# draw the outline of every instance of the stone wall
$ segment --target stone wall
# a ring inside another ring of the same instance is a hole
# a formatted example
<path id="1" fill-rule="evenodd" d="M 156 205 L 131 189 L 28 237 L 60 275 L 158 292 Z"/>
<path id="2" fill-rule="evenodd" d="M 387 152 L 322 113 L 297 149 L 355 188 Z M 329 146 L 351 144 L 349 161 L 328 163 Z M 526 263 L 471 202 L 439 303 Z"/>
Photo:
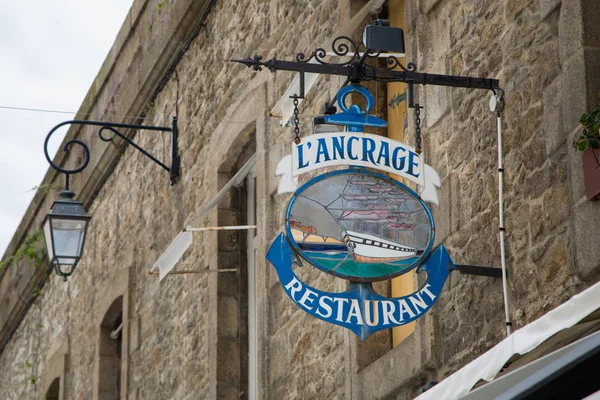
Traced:
<path id="1" fill-rule="evenodd" d="M 136 113 L 145 112 L 146 124 L 166 126 L 178 110 L 182 172 L 177 184 L 170 188 L 167 174 L 131 147 L 121 152 L 116 145 L 116 161 L 92 167 L 92 175 L 105 173 L 98 191 L 87 201 L 92 219 L 82 260 L 67 284 L 52 274 L 0 356 L 3 373 L 0 386 L 7 399 L 44 397 L 46 368 L 57 351 L 66 352 L 64 398 L 96 398 L 100 365 L 97 360 L 100 325 L 108 307 L 117 296 L 124 295 L 123 364 L 121 379 L 125 384 L 122 398 L 192 399 L 221 397 L 225 393 L 217 385 L 218 357 L 216 349 L 219 281 L 227 278 L 220 274 L 173 275 L 160 284 L 156 275 L 149 275 L 150 267 L 198 208 L 219 192 L 218 166 L 235 156 L 235 143 L 241 135 L 254 134 L 260 160 L 258 165 L 260 206 L 258 211 L 260 230 L 259 297 L 261 328 L 260 397 L 282 398 L 282 393 L 296 393 L 297 398 L 343 397 L 345 370 L 338 367 L 343 359 L 343 333 L 311 320 L 282 297 L 275 275 L 270 273 L 264 260 L 264 250 L 277 228 L 283 227 L 282 212 L 286 199 L 275 199 L 274 165 L 291 147 L 291 132 L 280 128 L 277 121 L 266 116 L 293 77 L 292 73 L 256 74 L 228 60 L 256 54 L 290 56 L 296 52 L 312 50 L 315 42 L 324 43 L 341 22 L 339 8 L 349 15 L 349 4 L 332 0 L 317 3 L 310 1 L 293 2 L 235 1 L 216 2 L 203 25 L 171 72 L 164 54 L 173 40 L 182 42 L 194 27 L 186 18 L 200 20 L 202 8 L 179 2 L 135 1 L 131 12 L 139 13 L 119 57 L 109 58 L 107 78 L 102 71 L 93 90 L 97 91 L 95 111 L 110 115 L 131 115 L 130 109 L 138 104 Z M 193 245 L 177 268 L 184 270 L 222 269 L 216 233 L 195 234 Z M 142 131 L 134 136 L 139 144 L 160 159 L 168 159 L 169 137 Z M 310 115 L 316 101 L 328 98 L 335 89 L 324 79 L 304 105 Z M 80 200 L 95 178 L 88 173 L 73 184 Z M 43 218 L 53 199 L 33 210 L 33 221 Z M 141 84 L 148 79 L 160 91 L 141 96 Z M 70 132 L 97 144 L 92 129 Z M 333 279 L 312 273 L 323 288 L 332 287 Z M 299 328 L 311 324 L 322 339 L 318 340 Z M 217 226 L 217 208 L 203 223 Z M 318 363 L 324 353 L 335 363 Z M 106 153 L 94 149 L 92 157 L 106 157 Z M 297 35 L 311 25 L 311 35 Z M 170 74 L 161 82 L 160 69 Z M 176 28 L 187 23 L 188 29 Z"/>
<path id="2" fill-rule="evenodd" d="M 246 360 L 235 350 L 243 347 L 244 323 L 240 292 L 234 293 L 244 274 L 206 273 L 167 276 L 162 282 L 148 272 L 160 254 L 200 207 L 212 198 L 239 165 L 244 149 L 257 149 L 258 244 L 257 287 L 259 399 L 327 399 L 412 398 L 427 381 L 442 379 L 497 343 L 505 335 L 501 280 L 453 274 L 433 311 L 418 321 L 415 334 L 367 366 L 361 363 L 365 350 L 353 334 L 308 316 L 288 299 L 264 256 L 272 238 L 283 228 L 287 196 L 276 196 L 277 181 L 274 175 L 277 162 L 291 151 L 292 131 L 267 115 L 294 76 L 288 72 L 253 72 L 228 60 L 256 54 L 284 58 L 322 46 L 363 2 L 339 0 L 311 1 L 217 1 L 213 8 L 203 2 L 137 0 L 133 5 L 126 36 L 115 48 L 123 49 L 110 56 L 89 96 L 97 113 L 147 116 L 146 124 L 169 126 L 171 117 L 178 112 L 182 176 L 170 187 L 167 174 L 134 149 L 108 145 L 93 153 L 103 161 L 74 184 L 93 214 L 83 259 L 68 284 L 52 274 L 0 355 L 0 389 L 7 399 L 41 398 L 55 377 L 62 376 L 64 398 L 93 399 L 97 394 L 99 327 L 112 301 L 123 295 L 122 399 L 189 399 L 238 398 L 243 385 L 235 382 Z M 499 78 L 505 91 L 504 134 L 506 239 L 512 328 L 523 326 L 598 280 L 600 269 L 591 249 L 600 240 L 599 205 L 584 199 L 580 157 L 569 145 L 578 130 L 577 117 L 598 100 L 600 80 L 592 75 L 600 35 L 589 26 L 600 11 L 589 1 L 494 1 L 424 0 L 407 5 L 407 49 L 421 71 Z M 456 263 L 499 266 L 496 122 L 487 105 L 489 92 L 431 87 L 420 89 L 418 99 L 424 106 L 424 154 L 441 176 L 440 209 L 434 209 L 438 243 L 445 243 Z M 195 232 L 193 244 L 177 266 L 178 270 L 214 270 L 231 267 L 233 251 L 242 244 L 241 236 Z M 318 105 L 335 93 L 342 80 L 321 78 L 300 108 L 304 135 Z M 232 206 L 235 196 L 228 197 L 203 220 L 205 227 L 239 221 L 242 210 Z M 300 277 L 321 290 L 342 291 L 346 283 L 310 267 L 295 270 Z M 134 139 L 162 160 L 170 153 L 169 137 L 142 131 Z M 30 225 L 34 225 L 49 210 L 50 196 L 31 208 Z M 69 133 L 92 139 L 93 130 Z M 207 9 L 207 18 L 199 29 L 197 23 Z"/>
<path id="3" fill-rule="evenodd" d="M 600 204 L 586 200 L 583 186 L 581 154 L 573 150 L 570 142 L 580 131 L 578 116 L 594 107 L 600 99 L 600 79 L 594 72 L 593 62 L 598 43 L 599 29 L 588 22 L 588 15 L 599 15 L 600 7 L 592 2 L 519 0 L 475 2 L 440 0 L 415 2 L 409 12 L 407 37 L 412 38 L 410 46 L 419 70 L 438 73 L 498 78 L 505 93 L 505 108 L 502 114 L 507 268 L 509 280 L 509 304 L 513 330 L 524 326 L 597 281 L 600 270 L 600 258 L 593 252 L 600 240 L 600 227 L 597 222 Z M 488 109 L 489 93 L 473 90 L 427 87 L 420 91 L 420 101 L 425 107 L 425 156 L 442 178 L 440 208 L 435 210 L 436 241 L 447 246 L 456 263 L 500 267 L 499 239 L 496 117 Z M 421 321 L 423 328 L 429 327 L 431 357 L 425 365 L 425 381 L 439 381 L 490 348 L 505 336 L 501 279 L 453 275 L 428 320 Z M 418 377 L 406 386 L 398 398 L 415 395 L 424 378 Z"/>

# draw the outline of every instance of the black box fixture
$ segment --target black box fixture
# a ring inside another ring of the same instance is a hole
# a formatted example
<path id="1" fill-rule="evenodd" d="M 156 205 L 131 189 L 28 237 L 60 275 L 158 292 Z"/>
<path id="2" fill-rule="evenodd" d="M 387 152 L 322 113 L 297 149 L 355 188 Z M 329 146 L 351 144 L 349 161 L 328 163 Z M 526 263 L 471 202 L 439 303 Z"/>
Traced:
<path id="1" fill-rule="evenodd" d="M 367 49 L 383 52 L 387 52 L 404 53 L 405 51 L 403 30 L 399 28 L 389 27 L 389 21 L 387 20 L 377 19 L 373 25 L 367 25 L 363 33 L 363 43 Z"/>

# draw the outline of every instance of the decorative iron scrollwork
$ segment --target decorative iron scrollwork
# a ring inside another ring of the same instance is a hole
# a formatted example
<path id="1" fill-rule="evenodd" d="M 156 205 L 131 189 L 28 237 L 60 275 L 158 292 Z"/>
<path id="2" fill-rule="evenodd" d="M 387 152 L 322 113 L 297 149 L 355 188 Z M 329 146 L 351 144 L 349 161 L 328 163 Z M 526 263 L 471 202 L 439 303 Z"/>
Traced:
<path id="1" fill-rule="evenodd" d="M 334 39 L 331 47 L 334 54 L 339 57 L 345 57 L 349 55 L 350 59 L 339 63 L 326 62 L 324 58 L 328 56 L 327 51 L 323 48 L 318 48 L 309 56 L 307 56 L 303 53 L 296 53 L 296 59 L 297 62 L 307 63 L 313 60 L 322 65 L 339 66 L 348 66 L 361 60 L 361 52 L 366 53 L 366 58 L 375 58 L 379 56 L 380 52 L 372 50 L 365 49 L 363 43 L 357 43 L 347 36 L 341 36 Z"/>
<path id="2" fill-rule="evenodd" d="M 81 141 L 76 139 L 72 139 L 66 142 L 63 148 L 64 153 L 69 153 L 73 144 L 79 145 L 82 149 L 84 154 L 83 160 L 80 166 L 70 169 L 63 168 L 55 164 L 51 158 L 48 152 L 48 143 L 52 134 L 60 127 L 67 124 L 63 123 L 57 126 L 47 135 L 44 146 L 44 152 L 47 160 L 53 169 L 61 173 L 68 175 L 80 172 L 87 167 L 90 159 L 90 153 L 89 149 L 85 143 Z"/>
<path id="3" fill-rule="evenodd" d="M 398 58 L 390 54 L 387 58 L 387 68 L 391 70 L 395 69 L 399 67 L 401 70 L 406 71 L 412 72 L 416 71 L 416 64 L 409 62 L 405 67 L 402 63 Z"/>

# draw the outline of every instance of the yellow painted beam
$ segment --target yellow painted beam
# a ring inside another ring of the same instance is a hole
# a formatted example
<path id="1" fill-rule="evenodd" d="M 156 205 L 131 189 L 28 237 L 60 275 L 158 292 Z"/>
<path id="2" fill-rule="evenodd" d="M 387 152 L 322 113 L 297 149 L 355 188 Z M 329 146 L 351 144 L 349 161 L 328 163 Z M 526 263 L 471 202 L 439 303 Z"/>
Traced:
<path id="1" fill-rule="evenodd" d="M 388 121 L 388 137 L 398 141 L 403 142 L 405 129 L 407 125 L 407 88 L 405 83 L 397 82 L 387 84 L 387 101 L 388 107 L 387 111 Z M 411 272 L 391 280 L 391 288 L 392 296 L 396 297 L 411 294 L 414 290 L 414 272 Z M 391 26 L 405 29 L 404 12 L 404 0 L 388 0 L 388 16 Z M 412 322 L 404 326 L 393 328 L 392 336 L 393 338 L 393 346 L 396 346 L 414 332 L 416 323 Z"/>

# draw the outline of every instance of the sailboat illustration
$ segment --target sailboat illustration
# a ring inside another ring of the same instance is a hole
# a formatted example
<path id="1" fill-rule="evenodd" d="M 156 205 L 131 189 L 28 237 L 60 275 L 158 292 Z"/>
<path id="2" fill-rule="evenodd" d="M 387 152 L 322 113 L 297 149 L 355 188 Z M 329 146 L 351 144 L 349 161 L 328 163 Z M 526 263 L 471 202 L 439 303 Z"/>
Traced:
<path id="1" fill-rule="evenodd" d="M 409 189 L 386 177 L 379 175 L 371 175 L 363 171 L 346 170 L 333 173 L 306 187 L 296 194 L 287 216 L 288 237 L 303 258 L 316 267 L 337 276 L 359 280 L 382 280 L 414 267 L 429 248 L 433 239 L 429 215 L 426 208 Z"/>
<path id="2" fill-rule="evenodd" d="M 410 198 L 407 194 L 399 191 L 393 186 L 381 181 L 350 178 L 344 191 L 341 196 L 326 207 L 333 215 L 337 214 L 336 220 L 345 228 L 343 240 L 354 260 L 363 263 L 388 263 L 421 255 L 423 251 L 417 247 L 406 244 L 401 244 L 400 233 L 414 230 L 416 224 L 407 222 L 412 214 L 421 210 L 401 211 L 400 206 Z M 385 237 L 385 233 L 392 235 L 392 237 Z"/>

